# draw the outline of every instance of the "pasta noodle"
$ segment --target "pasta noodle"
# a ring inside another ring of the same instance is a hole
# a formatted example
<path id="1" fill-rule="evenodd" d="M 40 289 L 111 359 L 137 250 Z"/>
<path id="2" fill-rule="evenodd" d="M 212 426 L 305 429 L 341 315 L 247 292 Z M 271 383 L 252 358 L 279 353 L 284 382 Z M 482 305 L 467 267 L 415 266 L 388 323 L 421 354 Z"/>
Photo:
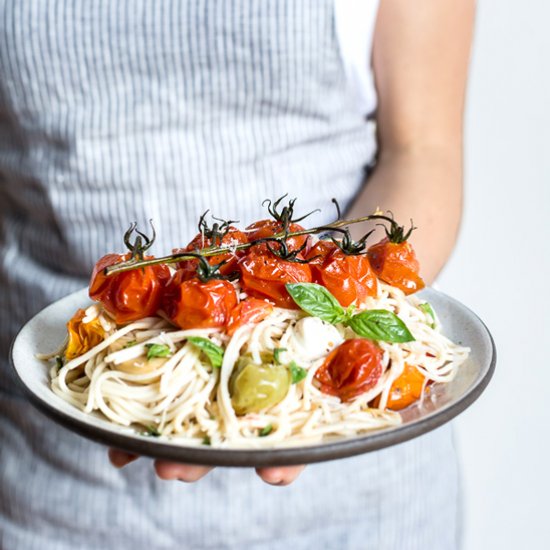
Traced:
<path id="1" fill-rule="evenodd" d="M 117 425 L 133 427 L 144 433 L 164 436 L 187 445 L 209 444 L 221 448 L 256 448 L 310 444 L 335 436 L 350 436 L 401 424 L 400 414 L 386 408 L 392 384 L 401 375 L 406 364 L 414 366 L 425 378 L 423 396 L 428 392 L 426 384 L 450 382 L 468 355 L 469 349 L 454 344 L 440 332 L 439 326 L 432 327 L 433 319 L 418 306 L 423 302 L 415 296 L 406 297 L 398 288 L 380 283 L 378 295 L 367 299 L 360 309 L 384 309 L 396 314 L 407 326 L 416 340 L 399 344 L 380 341 L 383 373 L 374 387 L 348 401 L 322 392 L 314 376 L 331 350 L 344 340 L 358 337 L 344 324 L 330 325 L 301 311 L 275 307 L 267 317 L 258 323 L 240 326 L 231 337 L 217 329 L 180 330 L 160 317 L 150 317 L 118 327 L 101 305 L 96 304 L 87 308 L 82 323 L 98 320 L 105 332 L 103 341 L 59 368 L 53 366 L 50 372 L 52 390 L 65 401 L 87 413 L 98 411 Z M 303 379 L 291 385 L 283 401 L 262 411 L 238 415 L 233 408 L 230 383 L 240 358 L 246 356 L 259 365 L 265 355 L 281 349 L 286 366 L 294 362 L 307 372 Z M 191 337 L 205 338 L 224 350 L 221 368 L 214 368 L 201 349 L 190 341 Z M 147 349 L 156 344 L 168 347 L 166 356 L 147 359 Z"/>

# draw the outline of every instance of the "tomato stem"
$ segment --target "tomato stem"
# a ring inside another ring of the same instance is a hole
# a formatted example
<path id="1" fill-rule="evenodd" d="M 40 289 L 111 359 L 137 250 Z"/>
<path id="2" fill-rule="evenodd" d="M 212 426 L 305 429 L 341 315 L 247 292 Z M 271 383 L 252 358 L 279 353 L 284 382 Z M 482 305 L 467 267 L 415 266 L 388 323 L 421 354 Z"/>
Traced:
<path id="1" fill-rule="evenodd" d="M 200 253 L 183 252 L 162 257 L 144 260 L 134 257 L 127 261 L 110 266 L 104 269 L 104 274 L 108 276 L 139 268 L 161 264 L 174 264 L 183 260 L 196 259 L 199 257 L 207 257 L 244 250 L 261 243 L 266 239 L 258 239 L 253 241 L 229 247 L 211 247 L 203 249 Z M 349 225 L 375 220 L 381 220 L 389 222 L 391 226 L 390 232 L 386 228 L 386 233 L 391 240 L 390 236 L 399 229 L 404 230 L 392 219 L 394 218 L 378 214 L 373 214 L 366 216 L 345 220 L 337 220 L 326 225 L 308 229 L 292 232 L 287 232 L 284 230 L 272 236 L 270 240 L 293 237 L 318 233 L 328 231 L 338 230 Z M 400 235 L 395 235 L 395 237 L 401 237 L 402 241 L 407 239 L 414 228 L 412 224 L 410 229 L 405 235 L 402 230 Z M 363 238 L 358 243 L 364 243 Z M 369 232 L 365 238 L 369 236 L 372 232 Z"/>
<path id="2" fill-rule="evenodd" d="M 144 254 L 152 245 L 156 237 L 156 233 L 151 219 L 149 220 L 152 230 L 152 237 L 150 238 L 146 235 L 138 230 L 137 229 L 137 222 L 133 222 L 124 235 L 123 239 L 126 246 L 131 253 L 131 260 L 142 261 Z M 133 244 L 131 243 L 130 238 L 135 230 L 137 236 Z"/>

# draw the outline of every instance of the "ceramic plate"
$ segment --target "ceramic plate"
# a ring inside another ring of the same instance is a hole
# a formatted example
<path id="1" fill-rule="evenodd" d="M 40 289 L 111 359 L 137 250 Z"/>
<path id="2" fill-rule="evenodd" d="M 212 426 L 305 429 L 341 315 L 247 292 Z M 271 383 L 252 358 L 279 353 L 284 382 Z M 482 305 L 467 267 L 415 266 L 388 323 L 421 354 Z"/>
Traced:
<path id="1" fill-rule="evenodd" d="M 66 322 L 78 308 L 84 308 L 90 304 L 86 288 L 66 297 L 42 310 L 24 326 L 13 343 L 11 355 L 12 365 L 31 402 L 41 411 L 63 426 L 83 436 L 103 444 L 147 456 L 188 463 L 223 466 L 266 466 L 304 464 L 347 457 L 388 447 L 419 436 L 449 421 L 470 406 L 486 387 L 494 371 L 496 356 L 494 342 L 487 328 L 475 314 L 459 302 L 434 289 L 426 289 L 420 295 L 433 305 L 443 326 L 443 332 L 454 342 L 471 348 L 470 357 L 460 368 L 454 380 L 446 385 L 437 385 L 423 403 L 413 405 L 402 411 L 403 422 L 400 426 L 383 429 L 359 436 L 334 438 L 328 441 L 311 445 L 262 449 L 218 449 L 206 446 L 187 446 L 176 440 L 147 437 L 133 430 L 113 424 L 99 414 L 85 414 L 61 399 L 50 390 L 48 379 L 49 366 L 35 358 L 35 354 L 48 352 L 56 348 L 64 339 Z"/>

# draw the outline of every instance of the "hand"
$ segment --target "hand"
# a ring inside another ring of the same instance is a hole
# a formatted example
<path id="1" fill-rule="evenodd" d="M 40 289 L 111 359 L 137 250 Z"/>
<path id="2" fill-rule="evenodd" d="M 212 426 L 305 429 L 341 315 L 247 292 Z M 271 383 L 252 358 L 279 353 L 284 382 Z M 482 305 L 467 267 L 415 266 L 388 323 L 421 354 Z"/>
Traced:
<path id="1" fill-rule="evenodd" d="M 196 465 L 191 465 L 155 460 L 154 467 L 157 475 L 160 479 L 167 480 L 178 480 L 186 482 L 194 482 L 199 480 L 209 473 L 212 467 Z M 293 482 L 303 470 L 305 466 L 290 466 L 284 467 L 256 468 L 256 472 L 261 479 L 266 483 L 277 486 L 286 486 Z M 109 459 L 112 465 L 118 468 L 121 468 L 139 458 L 139 456 L 111 448 L 109 451 Z"/>

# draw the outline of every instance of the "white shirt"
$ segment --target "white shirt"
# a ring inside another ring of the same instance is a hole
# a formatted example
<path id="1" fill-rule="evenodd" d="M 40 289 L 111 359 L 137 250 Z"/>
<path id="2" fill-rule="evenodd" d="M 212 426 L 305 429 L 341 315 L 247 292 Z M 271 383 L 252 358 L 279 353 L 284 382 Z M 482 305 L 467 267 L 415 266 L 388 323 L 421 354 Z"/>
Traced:
<path id="1" fill-rule="evenodd" d="M 371 112 L 376 102 L 376 93 L 371 65 L 371 61 L 373 37 L 379 3 L 379 0 L 335 0 L 336 31 L 340 45 L 342 59 L 350 82 L 356 95 L 357 108 L 363 113 Z"/>

